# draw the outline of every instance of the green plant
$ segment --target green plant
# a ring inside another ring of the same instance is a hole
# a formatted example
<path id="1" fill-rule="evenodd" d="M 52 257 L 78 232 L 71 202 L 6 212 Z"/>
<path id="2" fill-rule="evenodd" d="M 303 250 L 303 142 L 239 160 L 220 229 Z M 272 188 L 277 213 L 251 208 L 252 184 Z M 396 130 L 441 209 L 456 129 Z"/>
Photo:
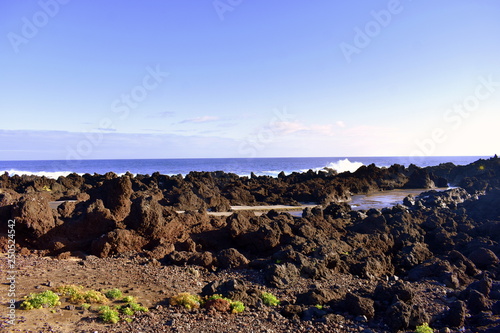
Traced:
<path id="1" fill-rule="evenodd" d="M 270 293 L 264 292 L 263 292 L 260 297 L 265 305 L 272 306 L 276 306 L 280 304 L 280 302 L 277 298 L 277 297 Z"/>
<path id="2" fill-rule="evenodd" d="M 98 291 L 92 290 L 86 291 L 83 295 L 84 298 L 87 303 L 106 303 L 109 301 L 107 297 L 105 295 Z"/>
<path id="3" fill-rule="evenodd" d="M 70 285 L 62 285 L 56 288 L 56 292 L 60 293 L 62 297 L 63 296 L 67 297 L 69 302 L 77 302 L 84 301 L 83 292 L 83 288 L 82 286 Z"/>
<path id="4" fill-rule="evenodd" d="M 202 300 L 202 303 L 208 301 L 212 300 L 221 299 L 225 300 L 229 302 L 231 302 L 233 301 L 228 298 L 224 297 L 220 294 L 214 294 L 210 296 L 205 298 L 205 300 Z"/>
<path id="5" fill-rule="evenodd" d="M 86 303 L 82 303 L 81 306 L 83 309 L 88 310 L 90 309 L 91 305 L 91 304 Z"/>
<path id="6" fill-rule="evenodd" d="M 21 308 L 28 310 L 35 309 L 39 309 L 45 307 L 54 307 L 61 304 L 59 300 L 59 296 L 52 291 L 48 290 L 43 292 L 34 294 L 33 293 L 25 297 L 26 299 L 21 303 Z"/>
<path id="7" fill-rule="evenodd" d="M 117 299 L 122 298 L 122 292 L 118 289 L 116 287 L 105 292 L 105 296 L 110 299 Z"/>
<path id="8" fill-rule="evenodd" d="M 199 308 L 201 304 L 202 300 L 201 299 L 198 295 L 194 295 L 187 293 L 180 293 L 180 294 L 173 296 L 170 300 L 170 304 L 176 306 L 182 306 L 188 309 L 192 309 Z"/>
<path id="9" fill-rule="evenodd" d="M 243 303 L 239 301 L 232 301 L 230 307 L 231 305 L 231 312 L 234 313 L 240 313 L 244 311 L 245 309 L 245 307 Z"/>
<path id="10" fill-rule="evenodd" d="M 121 307 L 121 312 L 125 315 L 133 316 L 135 314 L 134 310 L 133 310 L 129 307 L 123 307 L 122 309 Z"/>
<path id="11" fill-rule="evenodd" d="M 316 303 L 315 307 L 320 310 L 324 309 L 323 308 L 323 305 L 317 304 Z"/>
<path id="12" fill-rule="evenodd" d="M 109 323 L 117 323 L 120 319 L 119 315 L 117 310 L 112 309 L 108 306 L 103 306 L 99 308 L 100 312 L 100 316 L 99 316 L 104 322 Z"/>
<path id="13" fill-rule="evenodd" d="M 135 312 L 140 311 L 144 312 L 148 312 L 149 310 L 149 309 L 137 303 L 129 303 L 130 309 L 134 311 Z"/>
<path id="14" fill-rule="evenodd" d="M 133 322 L 133 318 L 124 318 L 124 322 L 125 321 L 129 323 Z"/>
<path id="15" fill-rule="evenodd" d="M 132 296 L 126 296 L 122 298 L 122 302 L 123 301 L 127 303 L 135 303 L 136 301 L 134 297 Z"/>
<path id="16" fill-rule="evenodd" d="M 416 327 L 415 333 L 432 333 L 435 331 L 427 324 L 429 323 L 424 323 L 421 325 Z"/>
<path id="17" fill-rule="evenodd" d="M 101 304 L 106 303 L 109 301 L 105 295 L 98 291 L 92 290 L 84 291 L 84 288 L 82 286 L 72 285 L 62 285 L 58 287 L 57 286 L 56 291 L 62 295 L 68 297 L 68 302 L 78 303 L 82 302 L 89 303 L 97 303 Z"/>

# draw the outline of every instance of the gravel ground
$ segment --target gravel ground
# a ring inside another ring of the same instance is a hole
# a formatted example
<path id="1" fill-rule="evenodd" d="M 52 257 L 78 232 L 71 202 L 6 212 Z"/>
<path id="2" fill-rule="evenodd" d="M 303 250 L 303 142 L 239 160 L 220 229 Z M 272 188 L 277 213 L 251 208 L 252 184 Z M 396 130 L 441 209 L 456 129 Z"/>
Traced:
<path id="1" fill-rule="evenodd" d="M 30 293 L 43 291 L 65 284 L 75 284 L 98 290 L 103 289 L 118 288 L 128 295 L 133 295 L 145 306 L 149 308 L 150 312 L 137 315 L 132 323 L 120 322 L 116 324 L 104 324 L 94 312 L 72 307 L 63 299 L 62 305 L 55 309 L 25 310 L 16 309 L 16 325 L 7 324 L 8 284 L 2 284 L 0 301 L 4 306 L 0 328 L 5 332 L 367 332 L 386 332 L 383 324 L 376 322 L 369 327 L 346 313 L 331 314 L 325 322 L 304 321 L 284 318 L 280 312 L 285 304 L 293 304 L 297 294 L 305 292 L 311 288 L 333 289 L 346 292 L 360 289 L 371 291 L 375 288 L 377 281 L 370 281 L 340 274 L 329 280 L 313 280 L 301 278 L 296 284 L 286 289 L 276 289 L 267 287 L 264 282 L 263 273 L 256 270 L 226 270 L 212 272 L 193 266 L 162 266 L 159 262 L 134 255 L 100 259 L 96 257 L 57 259 L 29 255 L 17 257 L 16 290 L 17 302 Z M 241 314 L 210 312 L 204 309 L 190 311 L 169 305 L 167 299 L 181 292 L 200 293 L 203 287 L 211 281 L 240 278 L 250 287 L 275 294 L 283 303 L 276 307 L 261 306 L 257 308 L 248 308 Z M 446 309 L 446 296 L 447 288 L 431 283 L 413 283 L 418 302 L 424 304 L 428 313 L 433 314 Z M 1 260 L 1 272 L 7 273 L 6 260 Z"/>

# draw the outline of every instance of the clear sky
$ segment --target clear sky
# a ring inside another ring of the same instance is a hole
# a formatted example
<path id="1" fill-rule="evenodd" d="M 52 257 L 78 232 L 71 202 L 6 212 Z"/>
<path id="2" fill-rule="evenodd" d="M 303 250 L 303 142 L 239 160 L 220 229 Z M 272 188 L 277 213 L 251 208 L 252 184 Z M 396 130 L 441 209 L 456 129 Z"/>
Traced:
<path id="1" fill-rule="evenodd" d="M 192 1 L 178 0 L 150 1 L 47 0 L 29 1 L 5 0 L 0 2 L 0 160 L 39 159 L 57 159 L 231 157 L 468 155 L 492 155 L 499 152 L 500 132 L 500 3 L 496 0 L 307 1 L 303 0 L 215 0 Z"/>

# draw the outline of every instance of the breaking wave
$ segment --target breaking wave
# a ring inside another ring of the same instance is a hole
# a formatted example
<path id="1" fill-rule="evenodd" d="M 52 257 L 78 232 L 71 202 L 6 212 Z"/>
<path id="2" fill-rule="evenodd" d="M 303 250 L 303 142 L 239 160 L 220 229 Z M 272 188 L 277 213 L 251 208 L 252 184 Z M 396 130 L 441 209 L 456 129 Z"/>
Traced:
<path id="1" fill-rule="evenodd" d="M 66 171 L 62 171 L 52 172 L 42 171 L 38 172 L 26 171 L 12 169 L 10 170 L 5 170 L 1 172 L 0 171 L 0 175 L 6 172 L 11 176 L 17 175 L 20 176 L 25 175 L 30 176 L 30 175 L 42 177 L 43 176 L 47 178 L 57 179 L 58 177 L 63 176 L 65 177 L 74 172 Z"/>
<path id="2" fill-rule="evenodd" d="M 335 162 L 332 162 L 326 165 L 325 167 L 313 169 L 316 171 L 319 171 L 327 169 L 333 169 L 340 173 L 348 171 L 350 172 L 354 172 L 360 167 L 364 165 L 363 163 L 359 162 L 352 162 L 348 159 L 347 158 L 345 159 L 339 160 Z"/>

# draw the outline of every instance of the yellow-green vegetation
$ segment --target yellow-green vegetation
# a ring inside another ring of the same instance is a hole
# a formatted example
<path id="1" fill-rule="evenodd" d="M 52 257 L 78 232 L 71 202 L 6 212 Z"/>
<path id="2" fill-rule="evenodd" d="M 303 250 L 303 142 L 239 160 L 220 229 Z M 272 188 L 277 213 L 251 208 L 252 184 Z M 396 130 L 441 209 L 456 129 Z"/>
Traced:
<path id="1" fill-rule="evenodd" d="M 118 289 L 116 287 L 105 292 L 105 296 L 109 299 L 119 299 L 123 297 L 122 292 Z"/>
<path id="2" fill-rule="evenodd" d="M 205 300 L 202 300 L 202 305 L 207 302 L 211 300 L 222 299 L 228 302 L 229 302 L 231 311 L 233 313 L 240 313 L 244 311 L 245 307 L 243 303 L 239 301 L 234 301 L 219 294 L 215 294 L 205 298 Z"/>
<path id="3" fill-rule="evenodd" d="M 44 185 L 42 189 L 42 191 L 48 191 L 48 192 L 52 191 L 50 187 L 51 186 L 45 185 Z"/>
<path id="4" fill-rule="evenodd" d="M 56 288 L 56 292 L 60 293 L 62 297 L 63 296 L 67 297 L 69 302 L 76 303 L 94 303 L 103 304 L 109 301 L 107 297 L 99 291 L 93 290 L 84 291 L 84 289 L 82 286 L 72 285 L 62 285 Z"/>
<path id="5" fill-rule="evenodd" d="M 135 303 L 136 301 L 134 297 L 132 296 L 124 296 L 122 300 L 123 301 L 127 303 Z"/>
<path id="6" fill-rule="evenodd" d="M 323 305 L 319 304 L 316 304 L 315 307 L 320 310 L 324 309 L 323 308 Z"/>
<path id="7" fill-rule="evenodd" d="M 173 296 L 170 300 L 170 304 L 174 306 L 182 306 L 188 309 L 195 309 L 200 307 L 202 303 L 202 298 L 197 295 L 193 295 L 189 293 L 180 293 L 180 294 Z"/>
<path id="8" fill-rule="evenodd" d="M 135 302 L 134 298 L 133 301 L 120 306 L 115 307 L 124 315 L 132 316 L 137 312 L 147 312 L 150 310 L 149 309 Z"/>
<path id="9" fill-rule="evenodd" d="M 120 310 L 122 314 L 129 316 L 132 316 L 136 313 L 129 307 L 121 307 Z"/>
<path id="10" fill-rule="evenodd" d="M 59 300 L 59 296 L 53 292 L 49 290 L 39 293 L 33 293 L 25 297 L 26 298 L 22 303 L 20 308 L 28 310 L 35 309 L 40 309 L 44 307 L 54 307 L 61 304 Z"/>
<path id="11" fill-rule="evenodd" d="M 148 308 L 144 307 L 137 303 L 130 303 L 128 304 L 130 308 L 131 309 L 135 312 L 139 311 L 143 312 L 147 312 L 149 311 Z"/>
<path id="12" fill-rule="evenodd" d="M 427 324 L 429 323 L 425 323 L 421 325 L 416 327 L 415 333 L 432 333 L 435 331 Z"/>
<path id="13" fill-rule="evenodd" d="M 231 301 L 231 312 L 234 313 L 240 313 L 244 311 L 245 309 L 245 308 L 244 304 L 240 301 Z"/>
<path id="14" fill-rule="evenodd" d="M 275 296 L 271 293 L 263 292 L 260 297 L 265 305 L 272 306 L 276 306 L 280 304 L 280 302 L 277 298 L 276 296 Z"/>
<path id="15" fill-rule="evenodd" d="M 109 323 L 117 323 L 120 319 L 118 311 L 112 309 L 108 306 L 101 306 L 99 309 L 99 316 L 104 322 Z"/>
<path id="16" fill-rule="evenodd" d="M 128 322 L 134 321 L 132 317 L 137 312 L 148 312 L 148 309 L 137 302 L 136 298 L 131 296 L 123 296 L 123 294 L 119 289 L 115 288 L 106 291 L 104 295 L 101 291 L 91 290 L 85 290 L 83 286 L 75 285 L 61 285 L 53 291 L 49 290 L 35 294 L 31 294 L 25 297 L 25 301 L 21 304 L 21 308 L 29 310 L 32 309 L 39 309 L 45 307 L 53 307 L 61 305 L 59 296 L 65 297 L 67 302 L 80 304 L 81 308 L 90 311 L 97 312 L 100 318 L 107 323 L 116 323 L 121 320 Z M 101 304 L 110 303 L 110 298 L 115 306 L 103 305 L 98 308 L 91 309 L 92 304 Z"/>

